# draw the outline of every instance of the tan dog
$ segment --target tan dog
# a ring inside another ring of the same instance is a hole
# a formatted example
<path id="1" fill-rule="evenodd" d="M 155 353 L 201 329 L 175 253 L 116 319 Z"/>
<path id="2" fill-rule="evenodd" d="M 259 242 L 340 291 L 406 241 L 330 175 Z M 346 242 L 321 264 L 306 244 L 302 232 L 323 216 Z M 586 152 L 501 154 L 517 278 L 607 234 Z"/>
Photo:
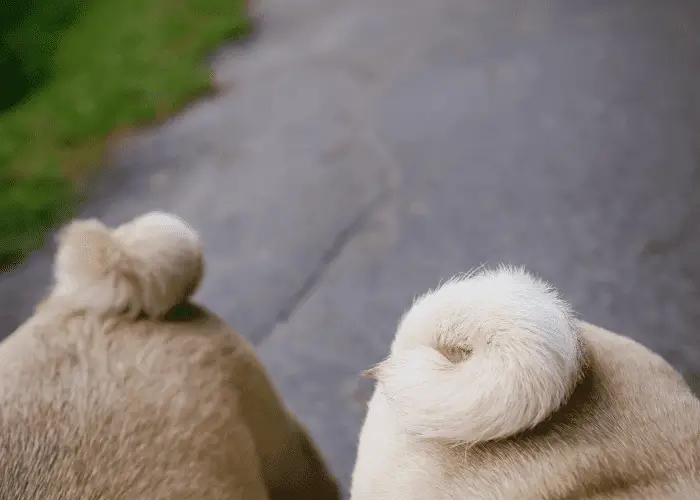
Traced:
<path id="1" fill-rule="evenodd" d="M 183 221 L 166 213 L 149 213 L 113 230 L 94 220 L 74 222 L 61 232 L 55 264 L 55 286 L 33 316 L 0 345 L 0 498 L 23 500 L 254 500 L 273 499 L 338 500 L 338 489 L 303 427 L 285 409 L 250 346 L 215 315 L 184 301 L 195 292 L 203 273 L 203 255 L 197 236 Z"/>
<path id="2" fill-rule="evenodd" d="M 369 372 L 378 382 L 361 435 L 351 491 L 352 500 L 455 500 L 674 499 L 681 500 L 700 499 L 700 405 L 678 373 L 668 363 L 638 343 L 574 319 L 571 310 L 551 287 L 521 270 L 504 268 L 453 280 L 418 299 L 400 323 L 389 357 Z"/>

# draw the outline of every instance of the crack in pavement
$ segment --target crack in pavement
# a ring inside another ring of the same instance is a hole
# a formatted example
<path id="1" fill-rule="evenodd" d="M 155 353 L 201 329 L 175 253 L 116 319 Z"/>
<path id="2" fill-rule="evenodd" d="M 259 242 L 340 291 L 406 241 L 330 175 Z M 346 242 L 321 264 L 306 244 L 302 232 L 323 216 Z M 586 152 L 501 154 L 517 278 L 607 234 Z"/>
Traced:
<path id="1" fill-rule="evenodd" d="M 389 87 L 391 82 L 385 82 L 366 98 L 364 104 L 358 104 L 348 136 L 359 142 L 364 142 L 377 156 L 378 164 L 383 165 L 384 175 L 384 185 L 376 195 L 343 230 L 336 234 L 327 250 L 323 254 L 318 263 L 299 288 L 288 300 L 284 306 L 267 325 L 250 332 L 247 337 L 254 346 L 258 347 L 274 334 L 277 327 L 288 322 L 312 294 L 333 263 L 341 254 L 344 249 L 363 228 L 366 220 L 374 215 L 390 198 L 390 194 L 397 189 L 400 178 L 400 165 L 391 149 L 382 139 L 370 122 L 370 113 L 372 106 Z"/>
<path id="2" fill-rule="evenodd" d="M 286 306 L 281 309 L 269 325 L 252 332 L 248 337 L 249 341 L 258 348 L 267 338 L 273 335 L 278 326 L 287 322 L 303 304 L 312 293 L 326 272 L 347 245 L 362 229 L 366 220 L 373 215 L 382 204 L 388 200 L 391 187 L 387 185 L 364 209 L 360 211 L 356 218 L 335 236 L 330 246 L 323 255 L 317 265 L 295 294 L 290 298 Z"/>

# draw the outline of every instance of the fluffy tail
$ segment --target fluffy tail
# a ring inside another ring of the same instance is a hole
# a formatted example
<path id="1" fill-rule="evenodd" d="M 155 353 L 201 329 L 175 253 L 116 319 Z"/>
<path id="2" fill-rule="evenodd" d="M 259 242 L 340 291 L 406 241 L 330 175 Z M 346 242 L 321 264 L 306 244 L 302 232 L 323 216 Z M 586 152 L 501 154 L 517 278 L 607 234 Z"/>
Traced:
<path id="1" fill-rule="evenodd" d="M 203 253 L 196 233 L 183 221 L 174 215 L 153 211 L 112 230 L 96 219 L 74 221 L 61 230 L 58 236 L 58 248 L 54 264 L 55 284 L 51 296 L 71 306 L 104 315 L 124 315 L 133 317 L 144 314 L 150 317 L 159 317 L 195 293 L 203 275 Z"/>
<path id="2" fill-rule="evenodd" d="M 570 308 L 549 285 L 522 270 L 504 267 L 497 270 L 454 279 L 418 299 L 402 320 L 389 357 L 367 373 L 374 377 L 398 421 L 409 433 L 426 438 L 437 438 L 471 444 L 507 437 L 535 426 L 547 418 L 565 402 L 581 377 L 583 356 L 578 329 Z"/>

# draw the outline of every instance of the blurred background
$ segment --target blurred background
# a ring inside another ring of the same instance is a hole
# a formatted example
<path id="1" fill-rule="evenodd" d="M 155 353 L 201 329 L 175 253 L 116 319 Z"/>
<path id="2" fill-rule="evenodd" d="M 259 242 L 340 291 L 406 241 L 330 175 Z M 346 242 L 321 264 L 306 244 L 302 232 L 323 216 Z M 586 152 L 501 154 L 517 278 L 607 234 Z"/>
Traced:
<path id="1" fill-rule="evenodd" d="M 700 389 L 700 232 L 700 3 L 689 0 L 632 0 L 572 2 L 532 0 L 263 0 L 247 7 L 239 0 L 35 0 L 16 3 L 2 19 L 0 117 L 0 320 L 4 336 L 26 317 L 50 280 L 51 228 L 77 214 L 116 224 L 151 209 L 169 210 L 185 218 L 200 232 L 207 249 L 208 275 L 198 297 L 253 342 L 288 404 L 307 425 L 347 487 L 370 386 L 357 375 L 386 355 L 398 319 L 414 297 L 453 275 L 483 264 L 522 264 L 557 285 L 585 319 L 634 338 L 661 354 L 681 371 L 695 390 Z"/>

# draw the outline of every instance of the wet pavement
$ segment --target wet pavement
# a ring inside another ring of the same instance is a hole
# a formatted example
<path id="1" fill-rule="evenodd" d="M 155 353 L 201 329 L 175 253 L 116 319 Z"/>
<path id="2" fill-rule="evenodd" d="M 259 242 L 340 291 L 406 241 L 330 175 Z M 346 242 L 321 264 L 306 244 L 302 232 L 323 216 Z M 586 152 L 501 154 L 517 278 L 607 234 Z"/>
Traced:
<path id="1" fill-rule="evenodd" d="M 348 484 L 369 386 L 356 375 L 386 355 L 397 320 L 414 297 L 447 277 L 485 263 L 509 262 L 526 266 L 558 286 L 585 319 L 635 338 L 664 356 L 700 390 L 700 225 L 700 2 L 634 0 L 577 2 L 482 0 L 263 0 L 256 7 L 260 21 L 258 36 L 244 44 L 221 49 L 213 60 L 220 95 L 198 103 L 172 121 L 114 146 L 113 165 L 101 179 L 85 212 L 115 224 L 150 209 L 172 210 L 199 229 L 208 251 L 208 275 L 198 298 L 225 318 L 254 343 L 290 407 L 306 422 L 344 484 Z M 51 247 L 33 256 L 24 267 L 0 280 L 0 320 L 7 333 L 27 315 L 48 281 Z"/>

